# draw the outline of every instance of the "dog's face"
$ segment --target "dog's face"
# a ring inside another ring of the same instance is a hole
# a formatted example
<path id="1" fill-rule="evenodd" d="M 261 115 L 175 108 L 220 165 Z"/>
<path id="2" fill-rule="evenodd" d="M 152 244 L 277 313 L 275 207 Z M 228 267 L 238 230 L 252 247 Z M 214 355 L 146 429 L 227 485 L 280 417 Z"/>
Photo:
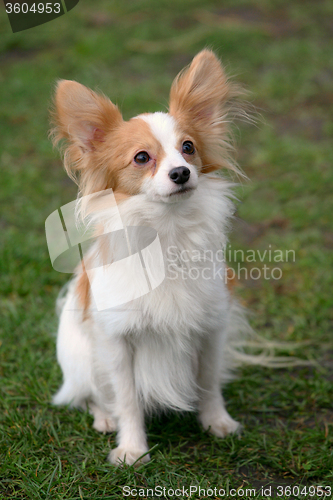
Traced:
<path id="1" fill-rule="evenodd" d="M 227 102 L 231 94 L 231 87 L 227 81 L 219 61 L 212 52 L 205 50 L 198 54 L 187 69 L 178 75 L 171 88 L 169 113 L 149 113 L 140 115 L 125 122 L 118 108 L 106 97 L 95 93 L 78 83 L 64 80 L 59 82 L 56 93 L 55 127 L 55 141 L 65 138 L 69 144 L 65 154 L 65 166 L 70 174 L 78 172 L 78 181 L 82 196 L 109 188 L 113 189 L 119 200 L 142 193 L 150 200 L 167 203 L 178 202 L 190 196 L 197 187 L 201 175 L 225 167 L 230 168 L 226 152 L 228 148 L 227 107 Z"/>
<path id="2" fill-rule="evenodd" d="M 186 131 L 182 130 L 177 122 L 170 114 L 164 113 L 143 114 L 129 121 L 122 131 L 122 136 L 125 130 L 124 138 L 128 145 L 128 154 L 126 162 L 127 167 L 118 173 L 118 185 L 121 191 L 130 194 L 144 193 L 150 201 L 174 202 L 191 195 L 198 185 L 198 177 L 202 164 L 193 139 Z M 126 141 L 128 127 L 133 129 L 133 140 Z"/>
<path id="3" fill-rule="evenodd" d="M 168 113 L 155 113 L 140 115 L 126 122 L 121 120 L 119 125 L 112 131 L 104 136 L 102 141 L 91 155 L 98 159 L 98 165 L 104 164 L 106 168 L 104 170 L 107 183 L 106 187 L 110 187 L 124 196 L 131 196 L 143 192 L 149 200 L 171 202 L 185 196 L 189 196 L 198 185 L 198 174 L 201 168 L 201 161 L 195 147 L 193 138 L 181 130 L 175 119 Z"/>

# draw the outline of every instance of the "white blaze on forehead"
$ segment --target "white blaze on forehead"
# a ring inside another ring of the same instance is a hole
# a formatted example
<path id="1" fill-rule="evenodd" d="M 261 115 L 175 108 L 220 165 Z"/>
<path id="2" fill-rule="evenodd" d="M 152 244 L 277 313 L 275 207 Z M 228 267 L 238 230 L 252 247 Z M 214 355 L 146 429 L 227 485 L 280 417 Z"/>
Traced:
<path id="1" fill-rule="evenodd" d="M 166 153 L 170 152 L 178 147 L 178 143 L 179 137 L 176 132 L 176 126 L 174 118 L 170 115 L 166 113 L 162 112 L 154 112 L 156 113 L 143 114 L 136 117 L 145 121 L 150 127 L 152 132 L 158 141 L 159 141 Z"/>

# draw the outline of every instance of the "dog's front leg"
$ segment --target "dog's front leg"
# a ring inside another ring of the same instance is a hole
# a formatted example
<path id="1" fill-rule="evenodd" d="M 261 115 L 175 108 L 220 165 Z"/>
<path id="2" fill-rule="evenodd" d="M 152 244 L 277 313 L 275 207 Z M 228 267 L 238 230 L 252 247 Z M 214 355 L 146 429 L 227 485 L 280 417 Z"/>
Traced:
<path id="1" fill-rule="evenodd" d="M 225 437 L 227 434 L 237 432 L 240 426 L 236 421 L 231 418 L 226 409 L 223 397 L 221 393 L 221 378 L 223 358 L 223 332 L 210 332 L 208 336 L 204 339 L 199 356 L 198 379 L 198 384 L 200 388 L 199 411 L 199 419 L 205 429 L 219 437 Z"/>
<path id="2" fill-rule="evenodd" d="M 116 341 L 112 342 L 112 359 L 110 364 L 112 385 L 114 392 L 114 410 L 113 414 L 117 421 L 117 438 L 118 446 L 109 453 L 109 459 L 111 463 L 119 465 L 122 461 L 130 465 L 137 461 L 140 457 L 148 451 L 147 441 L 145 432 L 144 421 L 144 414 L 143 409 L 136 392 L 132 359 L 133 356 L 130 347 L 124 338 L 121 338 Z M 145 462 L 149 461 L 150 457 L 146 454 L 139 462 Z"/>

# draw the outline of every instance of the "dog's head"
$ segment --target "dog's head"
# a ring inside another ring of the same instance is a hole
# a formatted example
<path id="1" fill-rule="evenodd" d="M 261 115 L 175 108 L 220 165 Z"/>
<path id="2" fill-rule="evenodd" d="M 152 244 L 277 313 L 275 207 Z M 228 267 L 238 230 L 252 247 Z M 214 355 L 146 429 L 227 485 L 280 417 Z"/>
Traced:
<path id="1" fill-rule="evenodd" d="M 54 119 L 55 124 L 54 135 L 55 142 L 66 138 L 65 166 L 70 176 L 76 179 L 83 196 L 112 187 L 119 200 L 141 193 L 145 194 L 149 200 L 167 203 L 178 202 L 187 197 L 197 188 L 200 176 L 222 168 L 236 169 L 230 158 L 229 123 L 233 99 L 237 92 L 227 79 L 218 58 L 210 50 L 203 50 L 193 59 L 192 63 L 177 76 L 171 87 L 169 113 L 149 113 L 136 116 L 128 121 L 124 121 L 118 107 L 103 95 L 95 93 L 77 82 L 61 80 L 56 88 Z"/>

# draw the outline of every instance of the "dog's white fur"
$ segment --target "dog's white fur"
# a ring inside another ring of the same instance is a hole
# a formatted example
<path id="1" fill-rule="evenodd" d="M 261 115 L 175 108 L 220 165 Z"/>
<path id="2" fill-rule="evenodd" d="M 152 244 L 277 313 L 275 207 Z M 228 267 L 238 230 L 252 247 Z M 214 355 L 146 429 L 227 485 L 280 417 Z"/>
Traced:
<path id="1" fill-rule="evenodd" d="M 57 343 L 57 356 L 64 375 L 63 385 L 53 399 L 54 403 L 82 407 L 88 405 L 94 417 L 94 428 L 102 432 L 117 431 L 117 447 L 110 452 L 110 461 L 115 464 L 123 461 L 131 465 L 139 459 L 144 463 L 149 460 L 143 413 L 159 408 L 169 408 L 177 410 L 197 410 L 200 421 L 205 429 L 220 437 L 237 431 L 240 425 L 228 415 L 221 392 L 221 386 L 228 378 L 232 361 L 229 348 L 230 337 L 237 334 L 240 325 L 244 320 L 235 300 L 230 294 L 225 282 L 225 263 L 215 258 L 205 259 L 208 250 L 215 257 L 225 243 L 229 221 L 233 211 L 231 185 L 215 174 L 200 172 L 200 167 L 179 151 L 179 135 L 176 118 L 166 113 L 139 115 L 135 120 L 143 120 L 163 149 L 163 157 L 154 175 L 145 175 L 136 194 L 129 196 L 118 205 L 119 211 L 124 226 L 150 226 L 158 232 L 165 263 L 166 278 L 160 285 L 146 294 L 116 308 L 98 311 L 92 297 L 87 316 L 83 316 L 76 289 L 79 276 L 71 282 L 61 314 Z M 128 283 L 134 279 L 133 267 L 129 266 L 117 283 L 108 283 L 107 271 L 94 269 L 90 277 L 101 294 L 126 294 Z M 177 194 L 178 186 L 169 177 L 170 170 L 180 165 L 187 166 L 191 172 L 187 192 Z M 108 232 L 115 228 L 111 209 L 90 217 Z M 96 248 L 92 248 L 90 255 L 92 259 L 99 259 Z M 117 250 L 110 242 L 109 254 L 116 254 Z M 191 279 L 191 268 L 197 268 L 196 277 Z M 170 248 L 174 249 L 170 266 Z"/>

